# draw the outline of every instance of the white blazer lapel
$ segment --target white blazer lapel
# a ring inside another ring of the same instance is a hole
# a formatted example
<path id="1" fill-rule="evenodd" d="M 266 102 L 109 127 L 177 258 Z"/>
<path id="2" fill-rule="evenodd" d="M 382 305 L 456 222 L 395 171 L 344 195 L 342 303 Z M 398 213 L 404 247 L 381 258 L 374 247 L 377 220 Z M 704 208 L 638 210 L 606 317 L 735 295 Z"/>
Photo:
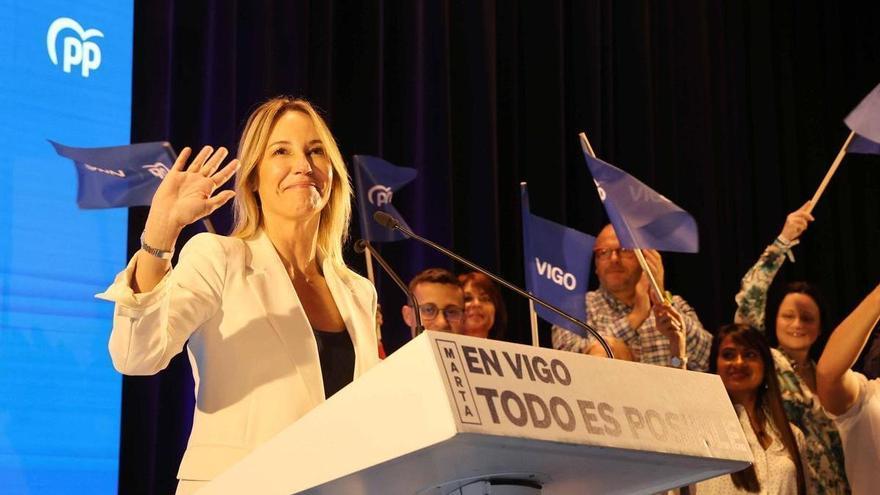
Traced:
<path id="1" fill-rule="evenodd" d="M 261 230 L 257 236 L 246 243 L 251 252 L 250 266 L 252 270 L 248 276 L 248 284 L 262 305 L 270 325 L 286 350 L 314 404 L 318 404 L 324 400 L 323 380 L 320 367 L 316 343 L 312 328 L 288 275 L 274 247 L 266 234 Z"/>

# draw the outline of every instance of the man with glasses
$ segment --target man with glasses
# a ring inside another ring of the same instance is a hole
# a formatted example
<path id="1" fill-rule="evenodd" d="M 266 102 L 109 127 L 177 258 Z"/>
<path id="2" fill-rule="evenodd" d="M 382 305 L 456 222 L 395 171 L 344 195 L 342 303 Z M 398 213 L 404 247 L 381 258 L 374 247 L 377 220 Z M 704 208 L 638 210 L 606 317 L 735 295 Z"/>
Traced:
<path id="1" fill-rule="evenodd" d="M 695 312 L 684 299 L 678 296 L 668 296 L 668 303 L 657 301 L 633 251 L 621 248 L 619 241 L 611 225 L 606 225 L 599 234 L 594 245 L 594 267 L 600 284 L 599 289 L 586 293 L 587 323 L 594 327 L 600 334 L 618 339 L 627 345 L 636 359 L 644 363 L 703 371 L 707 370 L 712 335 L 704 329 Z M 583 338 L 570 331 L 554 326 L 552 333 L 553 346 L 557 349 L 588 353 L 599 344 L 592 338 Z M 660 287 L 665 292 L 662 260 L 655 250 L 643 250 L 646 260 Z"/>
<path id="2" fill-rule="evenodd" d="M 438 268 L 431 268 L 423 271 L 414 277 L 409 284 L 409 288 L 417 300 L 419 305 L 421 321 L 425 329 L 459 334 L 463 333 L 464 313 L 464 292 L 456 276 L 447 270 Z M 402 314 L 404 320 L 410 327 L 414 334 L 416 321 L 413 308 L 409 305 L 403 305 Z"/>

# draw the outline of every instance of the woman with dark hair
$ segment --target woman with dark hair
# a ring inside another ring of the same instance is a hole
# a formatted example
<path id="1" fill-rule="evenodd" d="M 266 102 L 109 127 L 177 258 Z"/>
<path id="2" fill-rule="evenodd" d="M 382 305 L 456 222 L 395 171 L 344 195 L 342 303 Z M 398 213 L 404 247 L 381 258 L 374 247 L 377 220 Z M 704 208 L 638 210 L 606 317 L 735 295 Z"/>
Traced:
<path id="1" fill-rule="evenodd" d="M 464 334 L 473 336 L 494 339 L 502 339 L 506 333 L 507 321 L 507 315 L 505 305 L 499 290 L 489 277 L 479 272 L 471 272 L 457 276 L 464 291 L 465 313 Z"/>
<path id="2" fill-rule="evenodd" d="M 740 324 L 731 324 L 721 328 L 713 340 L 709 360 L 710 371 L 719 375 L 736 410 L 755 460 L 754 464 L 745 470 L 708 480 L 697 485 L 698 495 L 749 493 L 776 494 L 799 494 L 812 493 L 807 487 L 805 472 L 808 468 L 802 460 L 799 445 L 803 443 L 803 435 L 797 427 L 789 423 L 782 402 L 779 383 L 769 347 L 760 332 L 751 326 Z"/>
<path id="3" fill-rule="evenodd" d="M 735 322 L 750 325 L 764 333 L 770 346 L 787 417 L 806 434 L 805 458 L 816 476 L 808 480 L 812 491 L 818 494 L 848 494 L 849 489 L 844 466 L 843 451 L 837 429 L 822 407 L 817 396 L 815 363 L 827 338 L 825 329 L 830 319 L 823 298 L 816 287 L 806 282 L 790 282 L 780 291 L 774 291 L 768 306 L 768 292 L 773 279 L 787 257 L 792 257 L 790 249 L 798 243 L 798 239 L 813 218 L 807 211 L 808 203 L 788 216 L 781 233 L 765 250 L 757 262 L 743 277 L 741 289 L 736 296 L 737 307 Z"/>

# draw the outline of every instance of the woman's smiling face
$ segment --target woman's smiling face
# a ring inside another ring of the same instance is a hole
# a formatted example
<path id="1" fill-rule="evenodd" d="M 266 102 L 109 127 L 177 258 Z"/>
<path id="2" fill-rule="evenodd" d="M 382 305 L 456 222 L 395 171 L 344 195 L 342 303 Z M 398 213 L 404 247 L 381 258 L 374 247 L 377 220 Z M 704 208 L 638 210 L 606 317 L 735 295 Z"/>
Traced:
<path id="1" fill-rule="evenodd" d="M 756 393 L 763 383 L 765 366 L 760 351 L 754 348 L 744 346 L 734 341 L 733 337 L 728 335 L 724 338 L 719 346 L 717 361 L 717 372 L 729 394 L 738 395 Z"/>
<path id="2" fill-rule="evenodd" d="M 464 287 L 465 315 L 465 334 L 484 338 L 488 337 L 489 333 L 495 322 L 495 315 L 496 309 L 490 296 L 483 290 L 477 287 L 472 283 L 467 283 Z"/>
<path id="3" fill-rule="evenodd" d="M 819 308 L 813 298 L 806 294 L 795 292 L 791 292 L 785 296 L 780 305 L 776 318 L 776 334 L 779 345 L 784 351 L 808 351 L 820 334 L 821 325 Z"/>
<path id="4" fill-rule="evenodd" d="M 275 124 L 269 137 L 267 146 L 258 166 L 258 185 L 257 190 L 264 213 L 289 218 L 301 218 L 320 213 L 329 200 L 333 173 L 332 166 L 310 117 L 305 113 L 298 111 L 288 111 L 281 116 Z"/>

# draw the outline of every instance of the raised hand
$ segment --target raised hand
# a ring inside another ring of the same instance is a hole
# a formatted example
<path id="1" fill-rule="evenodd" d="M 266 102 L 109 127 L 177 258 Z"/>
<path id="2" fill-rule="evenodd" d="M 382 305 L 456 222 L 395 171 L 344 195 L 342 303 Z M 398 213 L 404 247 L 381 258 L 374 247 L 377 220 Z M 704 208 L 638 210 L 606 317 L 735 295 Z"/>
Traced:
<path id="1" fill-rule="evenodd" d="M 650 283 L 646 274 L 642 273 L 640 278 L 636 285 L 634 290 L 633 309 L 626 317 L 631 329 L 638 331 L 645 319 L 647 319 L 651 312 Z"/>
<path id="2" fill-rule="evenodd" d="M 172 250 L 183 227 L 213 212 L 234 196 L 234 191 L 224 191 L 212 197 L 214 191 L 230 179 L 239 168 L 238 160 L 232 160 L 218 172 L 217 169 L 228 154 L 227 150 L 221 147 L 216 152 L 210 147 L 205 146 L 186 168 L 185 165 L 191 154 L 190 147 L 184 148 L 175 163 L 160 184 L 153 198 L 143 234 L 142 241 L 152 248 L 167 251 Z M 170 261 L 147 255 L 138 259 L 131 285 L 135 293 L 151 291 L 162 278 L 170 265 Z"/>
<path id="3" fill-rule="evenodd" d="M 807 201 L 802 207 L 788 215 L 782 230 L 779 236 L 781 241 L 789 243 L 798 239 L 814 219 L 809 210 L 811 202 Z"/>
<path id="4" fill-rule="evenodd" d="M 640 277 L 640 278 L 635 287 L 634 307 L 646 311 L 650 310 L 652 303 L 650 294 L 652 289 L 647 274 L 643 272 Z"/>
<path id="5" fill-rule="evenodd" d="M 223 146 L 215 151 L 210 147 L 206 146 L 197 154 L 187 168 L 186 163 L 193 151 L 188 147 L 183 150 L 155 193 L 151 204 L 150 217 L 165 229 L 178 230 L 210 214 L 233 197 L 235 192 L 226 190 L 212 197 L 214 191 L 230 179 L 238 168 L 238 160 L 233 160 L 220 170 L 216 171 L 229 153 Z"/>
<path id="6" fill-rule="evenodd" d="M 665 289 L 664 281 L 665 273 L 661 256 L 658 251 L 644 249 L 643 253 L 648 266 L 653 274 L 654 278 L 658 285 L 662 293 Z"/>

